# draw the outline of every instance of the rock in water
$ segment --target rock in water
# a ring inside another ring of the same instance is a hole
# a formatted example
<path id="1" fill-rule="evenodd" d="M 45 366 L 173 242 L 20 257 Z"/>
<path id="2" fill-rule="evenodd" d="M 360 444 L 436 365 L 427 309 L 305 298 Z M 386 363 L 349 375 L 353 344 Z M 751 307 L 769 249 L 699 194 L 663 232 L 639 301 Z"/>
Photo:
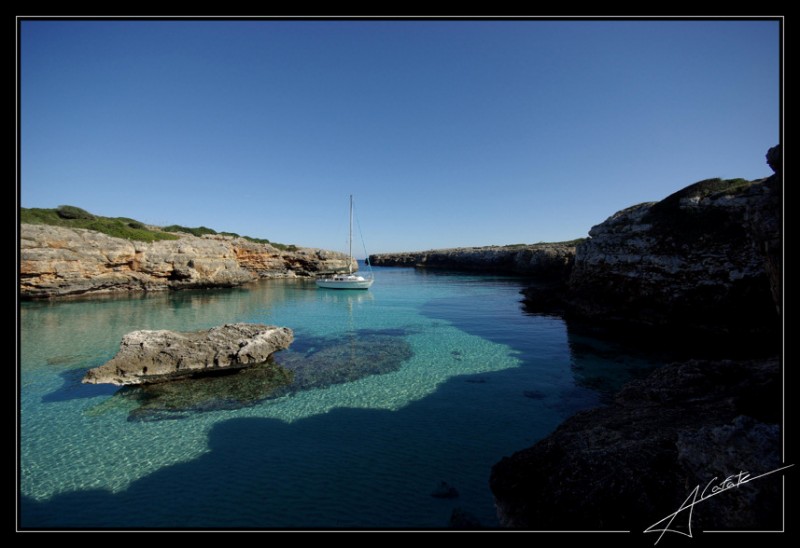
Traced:
<path id="1" fill-rule="evenodd" d="M 779 360 L 775 359 L 699 361 L 678 362 L 656 370 L 649 377 L 632 381 L 619 392 L 610 406 L 579 412 L 533 446 L 504 458 L 492 468 L 490 483 L 502 527 L 541 530 L 643 530 L 679 509 L 695 486 L 717 485 L 729 476 L 744 472 L 756 477 L 781 467 L 781 377 Z M 677 529 L 681 519 L 690 515 L 697 529 L 775 530 L 781 528 L 782 504 L 781 474 L 775 474 L 720 495 L 678 518 L 672 529 Z"/>
<path id="2" fill-rule="evenodd" d="M 445 481 L 441 481 L 437 487 L 431 494 L 432 497 L 439 498 L 455 498 L 459 497 L 459 493 L 457 489 Z"/>
<path id="3" fill-rule="evenodd" d="M 287 348 L 293 340 L 293 332 L 289 328 L 256 324 L 235 323 L 194 332 L 183 332 L 142 330 L 129 333 L 123 337 L 119 351 L 114 358 L 102 366 L 89 370 L 81 382 L 94 384 L 107 383 L 121 385 L 152 383 L 203 373 L 247 367 L 265 362 L 274 352 Z"/>
<path id="4" fill-rule="evenodd" d="M 481 524 L 478 518 L 469 512 L 459 507 L 455 507 L 452 512 L 449 523 L 449 527 L 452 529 L 468 530 L 481 529 Z"/>

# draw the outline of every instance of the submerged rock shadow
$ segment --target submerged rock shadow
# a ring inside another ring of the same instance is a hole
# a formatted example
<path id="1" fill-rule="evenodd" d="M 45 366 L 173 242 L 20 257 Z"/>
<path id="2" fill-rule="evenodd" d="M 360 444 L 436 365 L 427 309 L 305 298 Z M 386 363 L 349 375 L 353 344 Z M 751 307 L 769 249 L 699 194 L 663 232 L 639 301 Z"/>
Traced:
<path id="1" fill-rule="evenodd" d="M 92 386 L 80 383 L 86 371 L 84 368 L 61 371 L 58 375 L 63 380 L 63 384 L 57 389 L 42 396 L 41 403 L 50 403 L 102 396 L 111 396 L 119 390 L 118 386 L 108 385 L 96 385 Z"/>
<path id="2" fill-rule="evenodd" d="M 475 516 L 483 527 L 491 528 L 497 523 L 486 479 L 496 459 L 549 432 L 566 415 L 540 412 L 521 393 L 517 405 L 504 405 L 499 414 L 486 412 L 492 401 L 507 401 L 519 388 L 519 369 L 511 369 L 453 377 L 438 386 L 432 393 L 397 410 L 337 408 L 287 424 L 274 418 L 235 418 L 214 424 L 208 434 L 208 452 L 190 461 L 169 465 L 134 481 L 119 493 L 99 490 L 65 492 L 41 501 L 22 496 L 20 521 L 25 528 L 54 528 L 282 528 L 447 527 L 455 507 Z M 430 497 L 431 487 L 444 480 L 454 486 L 461 496 L 456 500 Z M 498 423 L 521 428 L 518 440 L 496 439 Z M 318 349 L 326 342 L 310 340 L 299 351 L 325 357 Z M 158 447 L 137 447 L 141 459 Z M 453 405 L 454 399 L 463 399 L 471 405 Z M 181 414 L 159 411 L 164 418 Z M 486 473 L 475 479 L 476 466 Z M 349 340 L 342 351 L 352 351 Z M 394 332 L 394 341 L 406 342 Z"/>
<path id="3" fill-rule="evenodd" d="M 410 344 L 405 340 L 406 331 L 398 329 L 385 330 L 365 330 L 346 334 L 339 337 L 305 337 L 290 349 L 277 353 L 266 363 L 243 369 L 161 383 L 120 388 L 112 397 L 132 402 L 137 406 L 129 412 L 129 421 L 149 421 L 184 418 L 199 412 L 238 409 L 302 391 L 355 381 L 366 376 L 383 374 L 398 370 L 413 354 Z M 113 404 L 103 406 L 109 409 L 114 408 Z"/>

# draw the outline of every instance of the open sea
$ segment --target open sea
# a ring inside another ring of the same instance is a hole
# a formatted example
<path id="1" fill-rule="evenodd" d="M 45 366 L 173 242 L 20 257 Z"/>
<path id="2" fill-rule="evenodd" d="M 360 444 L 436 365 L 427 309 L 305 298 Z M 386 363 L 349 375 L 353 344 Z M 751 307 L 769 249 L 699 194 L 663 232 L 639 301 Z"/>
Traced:
<path id="1" fill-rule="evenodd" d="M 422 271 L 409 268 L 374 268 L 376 282 L 369 291 L 321 290 L 308 280 L 266 280 L 237 289 L 177 292 L 20 304 L 19 434 L 19 523 L 26 528 L 106 528 L 409 529 L 448 528 L 454 510 L 489 529 L 498 525 L 488 481 L 492 464 L 544 437 L 575 411 L 599 405 L 622 383 L 660 364 L 657 359 L 628 351 L 613 343 L 576 334 L 558 317 L 524 313 L 520 301 L 521 278 Z M 275 362 L 292 372 L 291 382 L 276 387 L 273 371 L 254 371 L 149 390 L 80 383 L 86 370 L 103 364 L 115 354 L 124 333 L 140 329 L 196 330 L 233 322 L 265 323 L 293 328 L 296 338 L 289 350 L 275 354 Z"/>

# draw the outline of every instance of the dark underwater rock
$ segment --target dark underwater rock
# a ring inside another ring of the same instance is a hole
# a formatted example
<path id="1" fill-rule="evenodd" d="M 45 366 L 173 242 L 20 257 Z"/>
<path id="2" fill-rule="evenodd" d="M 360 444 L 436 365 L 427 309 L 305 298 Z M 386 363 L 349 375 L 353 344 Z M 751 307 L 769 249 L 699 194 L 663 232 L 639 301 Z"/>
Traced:
<path id="1" fill-rule="evenodd" d="M 469 512 L 459 507 L 453 509 L 449 522 L 450 529 L 469 530 L 479 529 L 482 527 L 478 518 Z"/>
<path id="2" fill-rule="evenodd" d="M 398 370 L 404 362 L 414 355 L 405 337 L 391 334 L 355 332 L 333 340 L 321 340 L 307 352 L 287 352 L 275 357 L 276 361 L 283 367 L 293 373 L 294 379 L 292 386 L 297 390 L 319 388 L 352 381 L 371 375 L 382 374 Z"/>
<path id="3" fill-rule="evenodd" d="M 431 496 L 435 498 L 455 498 L 459 497 L 459 493 L 457 489 L 445 481 L 441 481 L 437 487 L 432 491 Z"/>
<path id="4" fill-rule="evenodd" d="M 145 421 L 181 418 L 193 413 L 246 407 L 301 391 L 354 381 L 367 376 L 397 371 L 414 353 L 403 335 L 378 332 L 357 332 L 334 338 L 303 338 L 297 348 L 276 354 L 266 362 L 251 367 L 162 383 L 123 388 L 114 396 L 135 402 L 137 406 L 130 412 L 129 419 Z"/>
<path id="5" fill-rule="evenodd" d="M 781 379 L 778 359 L 743 361 L 690 361 L 662 367 L 646 378 L 630 382 L 615 397 L 612 405 L 578 413 L 561 424 L 555 432 L 531 447 L 503 459 L 493 467 L 490 481 L 501 525 L 511 528 L 546 530 L 643 530 L 678 509 L 696 485 L 704 487 L 716 477 L 720 481 L 743 470 L 755 476 L 780 467 L 780 431 Z M 780 474 L 758 480 L 702 503 L 694 509 L 694 527 L 709 529 L 779 528 L 781 515 Z"/>
<path id="6" fill-rule="evenodd" d="M 162 383 L 123 388 L 118 397 L 134 401 L 139 405 L 130 412 L 129 419 L 145 421 L 180 418 L 188 413 L 242 408 L 269 399 L 277 398 L 290 393 L 293 376 L 291 372 L 279 366 L 272 360 L 248 368 L 222 372 L 193 379 L 189 378 Z"/>

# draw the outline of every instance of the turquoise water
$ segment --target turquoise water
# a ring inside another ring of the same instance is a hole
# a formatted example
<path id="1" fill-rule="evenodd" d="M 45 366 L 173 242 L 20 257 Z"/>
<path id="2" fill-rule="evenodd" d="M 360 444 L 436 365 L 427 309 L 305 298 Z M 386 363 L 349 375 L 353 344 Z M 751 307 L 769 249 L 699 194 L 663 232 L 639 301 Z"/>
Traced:
<path id="1" fill-rule="evenodd" d="M 572 333 L 560 318 L 523 313 L 519 303 L 521 279 L 375 268 L 377 283 L 367 292 L 320 290 L 311 282 L 299 280 L 263 281 L 245 288 L 68 301 L 23 303 L 20 312 L 20 514 L 23 527 L 132 528 L 445 528 L 455 508 L 469 513 L 485 527 L 497 526 L 488 480 L 494 462 L 534 443 L 579 409 L 598 405 L 604 393 L 653 363 Z M 111 386 L 80 384 L 84 372 L 112 358 L 124 333 L 138 329 L 194 330 L 230 322 L 254 322 L 288 326 L 296 332 L 293 347 L 275 358 L 288 367 L 347 367 L 348 376 L 312 381 L 272 395 L 259 394 L 237 399 L 215 388 L 211 399 L 180 408 Z M 458 497 L 439 498 L 431 496 L 443 480 L 458 491 Z"/>

